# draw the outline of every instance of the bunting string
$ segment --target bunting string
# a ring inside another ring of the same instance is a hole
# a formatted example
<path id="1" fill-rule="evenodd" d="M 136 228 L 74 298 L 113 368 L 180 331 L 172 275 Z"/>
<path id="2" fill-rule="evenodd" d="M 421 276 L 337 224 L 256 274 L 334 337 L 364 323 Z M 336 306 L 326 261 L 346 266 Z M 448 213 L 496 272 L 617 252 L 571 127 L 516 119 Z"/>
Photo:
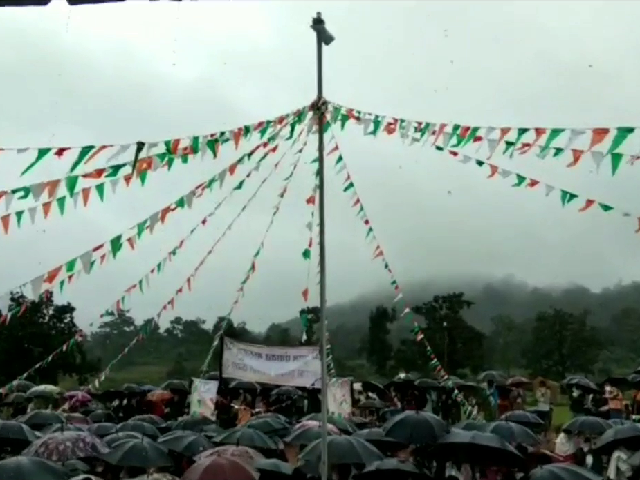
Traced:
<path id="1" fill-rule="evenodd" d="M 33 292 L 33 296 L 38 298 L 47 291 L 52 291 L 56 286 L 60 287 L 73 281 L 83 274 L 87 275 L 93 272 L 95 268 L 104 265 L 110 258 L 115 259 L 126 243 L 132 251 L 147 233 L 152 234 L 158 226 L 165 225 L 171 214 L 179 210 L 191 209 L 195 199 L 200 199 L 206 192 L 212 192 L 216 183 L 221 189 L 227 176 L 233 176 L 241 165 L 254 160 L 256 153 L 262 152 L 261 160 L 277 150 L 277 141 L 282 138 L 287 139 L 291 134 L 287 135 L 284 128 L 277 127 L 269 136 L 267 140 L 260 143 L 231 163 L 229 167 L 224 168 L 207 180 L 200 183 L 190 190 L 165 206 L 113 237 L 109 241 L 101 243 L 77 256 L 70 259 L 45 273 L 41 274 L 22 284 L 11 289 L 1 296 L 1 301 L 9 297 L 11 291 L 31 286 Z M 16 307 L 1 317 L 0 323 L 9 321 L 19 315 L 24 310 Z"/>
<path id="2" fill-rule="evenodd" d="M 372 137 L 385 136 L 399 137 L 411 146 L 419 144 L 423 147 L 427 145 L 442 150 L 446 149 L 459 150 L 476 143 L 478 150 L 486 144 L 488 155 L 484 160 L 490 160 L 500 147 L 503 154 L 513 158 L 516 153 L 520 156 L 533 152 L 541 160 L 570 157 L 566 168 L 576 167 L 585 157 L 589 155 L 598 173 L 605 160 L 609 163 L 611 174 L 615 175 L 622 165 L 634 165 L 640 158 L 640 128 L 635 127 L 561 128 L 539 127 L 500 127 L 467 125 L 456 123 L 413 120 L 369 112 L 331 102 L 329 119 L 332 124 L 338 124 L 342 130 L 350 123 L 362 127 L 363 135 Z M 622 151 L 623 148 L 636 150 L 634 154 Z"/>
<path id="3" fill-rule="evenodd" d="M 243 189 L 247 181 L 254 173 L 257 174 L 260 168 L 269 155 L 273 155 L 278 151 L 279 143 L 273 146 L 275 147 L 269 149 L 234 187 L 216 204 L 214 208 L 193 226 L 185 236 L 158 261 L 154 263 L 154 266 L 142 277 L 132 284 L 126 289 L 118 300 L 103 313 L 101 314 L 101 318 L 107 317 L 115 315 L 126 307 L 127 298 L 131 296 L 136 290 L 145 293 L 145 289 L 149 288 L 151 276 L 165 271 L 166 264 L 172 261 L 180 250 L 182 250 L 189 240 L 200 227 L 207 226 L 210 218 L 212 218 L 234 193 Z M 277 167 L 277 162 L 272 169 L 270 174 L 261 181 L 257 188 L 256 193 L 261 190 L 265 183 L 270 177 Z M 255 196 L 255 194 L 249 198 L 245 207 L 246 209 Z M 232 226 L 235 222 L 233 221 L 229 224 Z"/>
<path id="4" fill-rule="evenodd" d="M 62 354 L 68 351 L 76 345 L 84 340 L 86 337 L 85 333 L 80 329 L 74 336 L 53 352 L 47 357 L 33 366 L 28 370 L 17 378 L 1 389 L 3 395 L 11 391 L 11 385 L 18 381 L 24 380 L 39 369 L 49 364 Z"/>
<path id="5" fill-rule="evenodd" d="M 264 136 L 275 125 L 282 124 L 288 118 L 309 108 L 306 106 L 281 115 L 269 120 L 262 120 L 256 123 L 244 125 L 223 131 L 201 135 L 195 135 L 188 137 L 180 137 L 163 140 L 142 142 L 138 141 L 126 144 L 112 144 L 57 147 L 0 148 L 0 156 L 4 156 L 9 153 L 20 155 L 33 156 L 34 160 L 21 172 L 20 177 L 32 172 L 36 167 L 49 160 L 71 160 L 69 175 L 74 174 L 79 168 L 95 161 L 104 160 L 106 165 L 124 159 L 133 164 L 135 157 L 140 155 L 142 150 L 146 150 L 145 157 L 138 160 L 140 162 L 160 154 L 175 158 L 193 154 L 204 154 L 203 149 L 208 149 L 217 156 L 220 146 L 233 140 L 236 150 L 243 139 L 248 139 L 255 131 Z M 293 123 L 302 123 L 299 119 Z"/>
<path id="6" fill-rule="evenodd" d="M 605 202 L 584 196 L 554 185 L 547 183 L 535 178 L 526 176 L 513 170 L 504 168 L 490 162 L 474 157 L 462 154 L 453 150 L 446 150 L 452 159 L 461 164 L 468 165 L 474 165 L 481 168 L 488 167 L 489 171 L 486 179 L 493 179 L 500 178 L 510 183 L 511 187 L 523 190 L 543 190 L 546 197 L 557 196 L 561 207 L 566 207 L 570 204 L 579 205 L 577 212 L 582 213 L 595 209 L 605 213 L 609 213 L 613 212 L 625 218 L 632 218 L 635 222 L 635 233 L 640 233 L 640 213 L 634 214 Z"/>
<path id="7" fill-rule="evenodd" d="M 361 198 L 358 193 L 353 179 L 348 169 L 336 137 L 331 129 L 328 150 L 336 156 L 335 165 L 336 175 L 343 177 L 343 192 L 349 196 L 352 202 L 351 207 L 355 209 L 357 217 L 361 220 L 366 230 L 365 238 L 368 244 L 373 246 L 372 258 L 380 260 L 390 279 L 390 283 L 395 295 L 394 304 L 400 307 L 401 317 L 407 321 L 412 327 L 411 332 L 417 342 L 422 343 L 425 347 L 430 360 L 430 364 L 440 383 L 449 388 L 454 399 L 458 402 L 465 417 L 470 418 L 474 416 L 473 409 L 466 400 L 463 395 L 459 392 L 438 360 L 423 333 L 417 318 L 404 298 L 399 282 L 391 268 L 384 251 L 373 228 L 372 223 L 368 215 Z"/>
<path id="8" fill-rule="evenodd" d="M 201 372 L 206 372 L 209 365 L 215 349 L 233 314 L 245 292 L 245 288 L 249 281 L 254 275 L 256 271 L 256 263 L 263 250 L 266 241 L 277 216 L 280 211 L 280 208 L 299 164 L 303 153 L 308 143 L 309 133 L 309 129 L 306 129 L 307 133 L 301 147 L 295 152 L 293 164 L 290 172 L 283 180 L 284 184 L 278 195 L 278 199 L 276 203 L 267 226 L 258 247 L 252 256 L 250 264 L 237 290 L 236 295 L 224 317 L 224 320 L 219 330 L 215 335 L 208 353 L 201 367 Z M 302 129 L 296 138 L 293 145 L 298 143 L 305 129 Z"/>
<path id="9" fill-rule="evenodd" d="M 152 324 L 159 324 L 160 317 L 170 308 L 173 310 L 177 298 L 184 293 L 185 286 L 190 293 L 192 287 L 192 283 L 198 273 L 216 249 L 219 244 L 233 227 L 238 219 L 247 209 L 267 181 L 277 170 L 284 157 L 289 153 L 299 137 L 299 135 L 281 155 L 270 172 L 261 182 L 237 214 L 225 228 L 222 233 L 213 244 L 198 263 L 195 268 L 181 285 L 169 299 L 165 301 L 159 311 L 154 317 Z M 107 366 L 103 372 L 98 376 L 94 382 L 95 387 L 98 388 L 111 371 L 114 365 L 132 349 L 134 345 L 145 338 L 150 332 L 150 325 L 143 325 L 139 335 L 111 362 Z M 244 180 L 240 180 L 234 189 L 244 182 Z M 265 161 L 263 157 L 259 162 Z M 305 129 L 300 129 L 301 134 Z M 259 165 L 255 169 L 257 172 Z"/>

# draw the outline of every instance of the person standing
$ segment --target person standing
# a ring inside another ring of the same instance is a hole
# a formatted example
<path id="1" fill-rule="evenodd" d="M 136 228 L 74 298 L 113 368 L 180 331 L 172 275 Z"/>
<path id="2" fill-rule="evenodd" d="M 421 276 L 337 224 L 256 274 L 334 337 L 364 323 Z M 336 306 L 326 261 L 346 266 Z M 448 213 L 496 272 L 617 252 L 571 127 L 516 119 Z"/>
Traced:
<path id="1" fill-rule="evenodd" d="M 547 385 L 546 380 L 541 380 L 536 391 L 536 401 L 537 399 L 536 413 L 541 420 L 546 424 L 548 428 L 551 423 L 551 392 Z"/>
<path id="2" fill-rule="evenodd" d="M 609 419 L 620 419 L 620 420 L 624 418 L 624 412 L 623 397 L 621 393 L 617 388 L 613 387 L 607 382 L 605 385 L 605 398 L 607 399 L 609 412 Z"/>

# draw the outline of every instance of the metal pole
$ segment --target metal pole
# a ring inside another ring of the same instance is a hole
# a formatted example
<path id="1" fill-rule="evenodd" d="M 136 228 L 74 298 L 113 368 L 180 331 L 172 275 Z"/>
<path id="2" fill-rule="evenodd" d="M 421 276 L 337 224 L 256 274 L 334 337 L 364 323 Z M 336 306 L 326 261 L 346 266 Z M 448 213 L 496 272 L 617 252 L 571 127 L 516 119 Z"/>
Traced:
<path id="1" fill-rule="evenodd" d="M 328 453 L 328 435 L 327 431 L 328 407 L 327 330 L 325 315 L 326 307 L 326 264 L 325 197 L 324 132 L 324 112 L 326 104 L 323 97 L 323 59 L 322 55 L 323 45 L 320 27 L 324 27 L 324 22 L 319 11 L 311 24 L 315 27 L 316 35 L 317 89 L 316 108 L 318 135 L 318 184 L 319 244 L 320 282 L 320 302 L 319 309 L 321 361 L 322 370 L 321 375 L 321 414 L 322 426 L 321 449 L 322 458 L 320 471 L 322 480 L 328 480 L 329 476 Z"/>

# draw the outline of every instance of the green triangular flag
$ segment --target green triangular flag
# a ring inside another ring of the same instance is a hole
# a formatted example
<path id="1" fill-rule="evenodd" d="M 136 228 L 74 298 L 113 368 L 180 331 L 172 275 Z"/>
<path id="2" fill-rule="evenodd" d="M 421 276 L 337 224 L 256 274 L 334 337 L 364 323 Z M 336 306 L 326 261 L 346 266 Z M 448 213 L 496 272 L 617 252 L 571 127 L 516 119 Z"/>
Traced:
<path id="1" fill-rule="evenodd" d="M 354 183 L 350 181 L 343 189 L 343 192 L 348 192 L 350 190 L 354 189 Z"/>
<path id="2" fill-rule="evenodd" d="M 80 150 L 76 159 L 72 165 L 69 171 L 70 173 L 75 171 L 78 167 L 84 163 L 87 158 L 95 148 L 95 146 L 91 145 L 89 146 L 83 146 Z"/>
<path id="3" fill-rule="evenodd" d="M 241 181 L 237 183 L 237 184 L 233 189 L 234 191 L 238 191 L 242 189 L 245 182 L 245 179 L 242 179 Z"/>
<path id="4" fill-rule="evenodd" d="M 37 155 L 35 160 L 31 163 L 21 172 L 20 176 L 22 176 L 29 172 L 31 170 L 47 156 L 52 150 L 53 149 L 48 147 L 46 148 L 39 148 L 37 151 Z"/>
<path id="5" fill-rule="evenodd" d="M 517 129 L 517 134 L 512 146 L 511 157 L 515 151 L 515 147 L 521 143 L 522 142 L 522 138 L 530 131 L 530 128 L 522 127 Z"/>
<path id="6" fill-rule="evenodd" d="M 65 263 L 65 271 L 67 275 L 74 273 L 75 271 L 76 266 L 78 258 L 77 257 Z"/>
<path id="7" fill-rule="evenodd" d="M 465 138 L 460 146 L 462 149 L 470 143 L 473 142 L 480 130 L 480 127 L 475 126 L 477 127 L 472 127 Z"/>
<path id="8" fill-rule="evenodd" d="M 344 130 L 350 118 L 348 114 L 344 113 L 340 115 L 340 126 L 341 130 Z"/>
<path id="9" fill-rule="evenodd" d="M 137 237 L 139 240 L 144 233 L 145 232 L 148 220 L 149 219 L 146 219 L 137 224 Z"/>
<path id="10" fill-rule="evenodd" d="M 78 186 L 79 177 L 77 176 L 69 176 L 65 178 L 65 183 L 68 194 L 68 195 L 72 197 L 76 192 L 77 184 Z"/>
<path id="11" fill-rule="evenodd" d="M 567 205 L 577 198 L 578 198 L 578 195 L 568 191 L 564 190 L 561 189 L 561 192 L 560 196 L 562 205 L 565 206 Z"/>
<path id="12" fill-rule="evenodd" d="M 148 176 L 148 170 L 144 170 L 140 172 L 139 176 L 139 180 L 141 184 L 141 186 L 145 186 Z"/>
<path id="13" fill-rule="evenodd" d="M 217 138 L 213 138 L 215 139 L 211 139 L 207 140 L 206 145 L 212 154 L 215 160 L 216 157 L 217 159 L 218 146 L 220 142 Z"/>
<path id="14" fill-rule="evenodd" d="M 62 216 L 64 215 L 65 211 L 67 196 L 61 196 L 56 199 L 56 204 L 60 214 Z"/>
<path id="15" fill-rule="evenodd" d="M 336 160 L 335 165 L 336 166 L 337 166 L 341 163 L 343 162 L 343 158 L 341 154 L 340 154 Z"/>
<path id="16" fill-rule="evenodd" d="M 263 127 L 259 132 L 259 135 L 262 140 L 265 137 L 269 130 L 273 122 L 271 120 L 267 120 L 266 122 L 265 120 L 265 124 Z"/>
<path id="17" fill-rule="evenodd" d="M 527 181 L 527 177 L 521 175 L 516 173 L 516 177 L 517 179 L 513 186 L 514 187 L 519 187 L 521 186 Z"/>
<path id="18" fill-rule="evenodd" d="M 548 151 L 551 147 L 553 142 L 561 135 L 567 130 L 563 128 L 554 128 L 549 131 L 546 139 L 544 144 L 540 151 L 541 155 Z"/>
<path id="19" fill-rule="evenodd" d="M 383 123 L 383 119 L 379 115 L 375 115 L 373 120 L 372 123 L 372 130 L 366 135 L 371 135 L 376 136 L 379 132 Z"/>
<path id="20" fill-rule="evenodd" d="M 118 256 L 117 255 L 121 250 L 123 246 L 122 239 L 122 235 L 118 235 L 114 237 L 110 240 L 110 242 L 111 252 L 114 259 Z"/>
<path id="21" fill-rule="evenodd" d="M 623 143 L 627 140 L 628 137 L 634 133 L 635 129 L 634 127 L 619 127 L 616 129 L 616 133 L 608 150 L 606 154 L 611 154 L 621 147 Z"/>
<path id="22" fill-rule="evenodd" d="M 560 156 L 564 153 L 565 150 L 563 148 L 557 147 L 553 147 L 553 151 L 554 149 L 552 156 L 554 158 L 556 158 Z"/>
<path id="23" fill-rule="evenodd" d="M 622 162 L 623 158 L 623 153 L 613 152 L 610 154 L 611 156 L 612 176 L 614 176 L 618 170 Z"/>
<path id="24" fill-rule="evenodd" d="M 602 211 L 607 212 L 608 212 L 614 209 L 615 208 L 611 206 L 600 202 L 598 204 Z"/>
<path id="25" fill-rule="evenodd" d="M 95 189 L 99 197 L 100 201 L 104 201 L 105 195 L 105 185 L 103 181 L 102 183 L 95 184 Z"/>
<path id="26" fill-rule="evenodd" d="M 20 210 L 15 212 L 16 219 L 18 228 L 20 228 L 24 214 L 24 210 Z"/>
<path id="27" fill-rule="evenodd" d="M 311 257 L 311 251 L 309 248 L 305 248 L 302 253 L 302 256 L 304 260 L 309 260 Z"/>

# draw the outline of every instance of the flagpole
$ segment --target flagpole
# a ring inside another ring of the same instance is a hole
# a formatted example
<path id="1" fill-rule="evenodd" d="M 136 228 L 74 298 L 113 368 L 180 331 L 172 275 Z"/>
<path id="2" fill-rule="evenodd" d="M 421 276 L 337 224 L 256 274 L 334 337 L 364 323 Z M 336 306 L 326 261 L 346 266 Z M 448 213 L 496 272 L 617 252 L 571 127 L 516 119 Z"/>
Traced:
<path id="1" fill-rule="evenodd" d="M 327 341 L 327 330 L 325 314 L 327 301 L 326 296 L 326 255 L 325 232 L 325 189 L 324 146 L 324 116 L 328 107 L 323 95 L 323 59 L 322 55 L 323 47 L 331 44 L 335 39 L 326 28 L 325 23 L 319 11 L 312 21 L 311 27 L 316 34 L 317 97 L 314 103 L 314 108 L 317 121 L 318 139 L 318 165 L 319 173 L 318 177 L 319 251 L 320 275 L 320 303 L 319 308 L 321 371 L 321 414 L 322 426 L 321 449 L 322 453 L 320 471 L 322 480 L 328 480 L 329 476 L 328 453 L 328 442 L 327 421 L 328 417 L 327 402 L 328 394 Z"/>

